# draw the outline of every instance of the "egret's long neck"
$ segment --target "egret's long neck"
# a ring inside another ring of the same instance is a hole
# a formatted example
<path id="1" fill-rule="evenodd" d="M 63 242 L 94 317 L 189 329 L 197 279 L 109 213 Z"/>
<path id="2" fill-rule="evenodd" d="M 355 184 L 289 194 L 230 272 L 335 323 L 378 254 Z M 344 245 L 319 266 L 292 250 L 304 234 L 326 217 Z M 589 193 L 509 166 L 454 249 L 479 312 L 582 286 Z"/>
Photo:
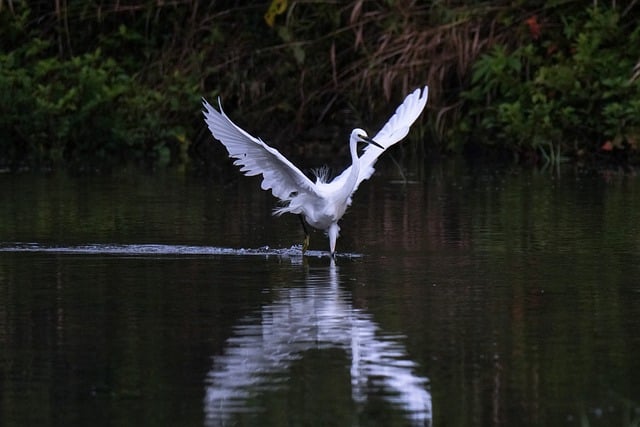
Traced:
<path id="1" fill-rule="evenodd" d="M 350 153 L 352 161 L 352 174 L 354 170 L 355 172 L 356 170 L 356 178 L 359 172 L 359 159 L 357 149 L 357 140 L 356 140 L 352 138 L 350 141 Z"/>
<path id="2" fill-rule="evenodd" d="M 349 192 L 348 196 L 350 196 L 357 183 L 360 167 L 358 155 L 357 150 L 357 141 L 354 137 L 350 141 L 350 151 L 352 162 L 351 170 L 348 179 L 348 184 L 344 187 Z"/>
<path id="3" fill-rule="evenodd" d="M 341 187 L 335 192 L 334 197 L 342 203 L 346 203 L 351 196 L 357 184 L 360 168 L 357 150 L 357 142 L 353 137 L 349 144 L 352 163 L 349 174 Z"/>

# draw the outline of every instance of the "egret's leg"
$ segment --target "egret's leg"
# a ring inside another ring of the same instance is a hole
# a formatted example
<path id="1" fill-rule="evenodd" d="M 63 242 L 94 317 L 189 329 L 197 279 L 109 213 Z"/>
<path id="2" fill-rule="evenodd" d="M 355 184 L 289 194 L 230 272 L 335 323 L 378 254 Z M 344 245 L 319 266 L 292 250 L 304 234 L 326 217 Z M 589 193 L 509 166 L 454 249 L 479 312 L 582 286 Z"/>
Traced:
<path id="1" fill-rule="evenodd" d="M 305 236 L 302 247 L 302 253 L 304 254 L 307 250 L 309 246 L 310 242 L 310 236 L 303 217 L 301 214 L 298 214 Z"/>
<path id="2" fill-rule="evenodd" d="M 302 253 L 305 254 L 310 244 L 310 235 L 308 234 L 306 234 L 304 239 L 303 242 L 302 249 Z"/>
<path id="3" fill-rule="evenodd" d="M 339 235 L 339 232 L 340 228 L 337 223 L 332 223 L 327 232 L 328 234 L 330 246 L 330 251 L 331 257 L 335 258 L 335 254 L 336 242 Z"/>

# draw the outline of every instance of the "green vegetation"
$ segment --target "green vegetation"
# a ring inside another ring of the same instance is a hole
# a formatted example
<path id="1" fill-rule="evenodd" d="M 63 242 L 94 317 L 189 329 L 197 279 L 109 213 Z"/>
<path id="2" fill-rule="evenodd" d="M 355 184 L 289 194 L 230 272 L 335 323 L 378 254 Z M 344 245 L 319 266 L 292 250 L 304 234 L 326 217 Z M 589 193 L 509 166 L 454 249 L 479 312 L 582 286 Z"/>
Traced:
<path id="1" fill-rule="evenodd" d="M 22 5 L 23 10 L 8 10 L 6 3 L 0 14 L 2 21 L 0 32 L 2 47 L 0 58 L 0 166 L 15 169 L 34 167 L 47 169 L 61 165 L 66 165 L 77 171 L 107 169 L 130 161 L 159 163 L 167 160 L 171 153 L 170 149 L 185 141 L 184 121 L 186 104 L 197 99 L 197 91 L 175 74 L 161 84 L 151 83 L 135 71 L 143 62 L 134 62 L 137 51 L 131 51 L 126 56 L 116 55 L 117 51 L 125 49 L 128 42 L 136 41 L 136 36 L 129 34 L 123 23 L 106 39 L 96 31 L 96 38 L 83 43 L 77 53 L 71 46 L 71 33 L 54 35 L 61 31 L 59 18 L 43 13 L 37 18 L 33 17 L 33 11 Z M 91 37 L 79 36 L 79 43 Z"/>
<path id="2" fill-rule="evenodd" d="M 0 0 L 0 169 L 67 168 L 78 171 L 108 170 L 128 163 L 155 166 L 170 164 L 206 167 L 221 163 L 200 117 L 200 97 L 223 95 L 226 107 L 270 141 L 297 144 L 278 147 L 286 153 L 308 154 L 334 141 L 356 122 L 379 123 L 407 91 L 426 82 L 431 86 L 429 116 L 415 134 L 423 143 L 406 145 L 414 157 L 428 151 L 462 151 L 467 148 L 516 154 L 518 159 L 556 163 L 568 157 L 583 161 L 611 160 L 637 164 L 640 127 L 640 30 L 637 26 L 640 10 L 635 1 L 620 6 L 615 2 L 585 2 L 548 0 L 544 2 L 420 2 L 356 0 L 345 2 L 282 2 L 272 28 L 264 20 L 270 2 L 177 0 L 173 2 L 64 0 L 59 2 Z"/>
<path id="3" fill-rule="evenodd" d="M 570 15 L 559 13 L 557 17 L 548 12 L 543 24 L 539 24 L 535 15 L 528 22 L 531 35 L 529 42 L 510 48 L 498 43 L 474 62 L 471 83 L 461 96 L 468 104 L 468 114 L 457 128 L 465 133 L 479 132 L 481 143 L 498 145 L 520 154 L 541 156 L 545 163 L 558 163 L 566 155 L 581 159 L 605 154 L 614 150 L 627 157 L 637 157 L 640 141 L 640 29 L 627 11 L 623 14 L 619 9 L 594 6 Z"/>

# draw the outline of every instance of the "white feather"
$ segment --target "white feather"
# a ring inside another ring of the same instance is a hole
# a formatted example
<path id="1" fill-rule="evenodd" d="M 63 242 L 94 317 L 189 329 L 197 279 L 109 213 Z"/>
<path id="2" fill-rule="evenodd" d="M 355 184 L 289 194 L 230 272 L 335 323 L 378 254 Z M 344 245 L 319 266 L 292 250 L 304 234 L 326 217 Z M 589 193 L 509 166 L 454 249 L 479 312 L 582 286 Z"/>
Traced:
<path id="1" fill-rule="evenodd" d="M 271 190 L 273 195 L 281 200 L 285 205 L 275 210 L 276 215 L 288 212 L 303 215 L 306 222 L 316 228 L 326 231 L 329 237 L 331 253 L 335 253 L 335 245 L 339 229 L 338 222 L 351 202 L 351 197 L 362 181 L 369 178 L 374 171 L 373 166 L 380 155 L 388 148 L 406 136 L 410 127 L 420 115 L 425 107 L 428 96 L 428 86 L 409 94 L 395 113 L 371 141 L 362 129 L 357 128 L 352 131 L 349 142 L 352 165 L 330 182 L 325 182 L 324 173 L 317 173 L 318 180 L 314 183 L 278 151 L 245 131 L 232 122 L 224 112 L 219 98 L 219 112 L 203 99 L 205 121 L 213 136 L 225 145 L 230 156 L 236 160 L 234 162 L 246 176 L 262 175 L 261 189 Z M 370 144 L 359 158 L 357 152 L 357 144 L 360 140 Z"/>

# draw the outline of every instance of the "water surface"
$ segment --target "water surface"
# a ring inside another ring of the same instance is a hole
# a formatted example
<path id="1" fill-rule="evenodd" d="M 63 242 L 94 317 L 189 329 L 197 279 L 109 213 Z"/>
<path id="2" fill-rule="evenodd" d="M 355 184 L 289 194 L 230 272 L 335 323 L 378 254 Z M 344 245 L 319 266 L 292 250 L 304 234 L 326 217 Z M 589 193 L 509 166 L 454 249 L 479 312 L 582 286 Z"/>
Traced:
<path id="1" fill-rule="evenodd" d="M 313 233 L 310 257 L 300 256 L 302 232 L 295 216 L 270 217 L 275 201 L 252 180 L 244 178 L 225 185 L 177 175 L 124 173 L 109 177 L 0 175 L 0 425 L 279 425 L 630 426 L 640 421 L 640 179 L 632 175 L 471 170 L 454 166 L 436 169 L 407 186 L 397 183 L 393 170 L 362 185 L 341 225 L 340 255 L 334 263 L 326 254 L 327 240 L 321 233 Z"/>

